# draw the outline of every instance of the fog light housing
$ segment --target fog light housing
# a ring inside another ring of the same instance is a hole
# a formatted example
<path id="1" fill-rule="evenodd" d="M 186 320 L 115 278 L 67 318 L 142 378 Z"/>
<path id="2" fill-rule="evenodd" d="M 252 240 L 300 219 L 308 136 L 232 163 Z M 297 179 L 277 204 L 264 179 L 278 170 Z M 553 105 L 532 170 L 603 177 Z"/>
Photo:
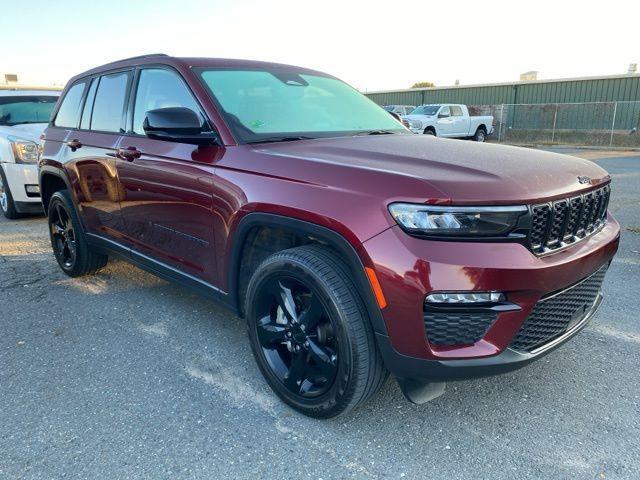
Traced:
<path id="1" fill-rule="evenodd" d="M 26 185 L 25 188 L 27 194 L 40 194 L 40 189 L 39 185 Z"/>
<path id="2" fill-rule="evenodd" d="M 463 304 L 467 305 L 472 304 L 477 304 L 500 303 L 506 301 L 506 296 L 500 292 L 438 292 L 429 294 L 424 301 L 429 304 L 439 305 L 448 304 Z"/>

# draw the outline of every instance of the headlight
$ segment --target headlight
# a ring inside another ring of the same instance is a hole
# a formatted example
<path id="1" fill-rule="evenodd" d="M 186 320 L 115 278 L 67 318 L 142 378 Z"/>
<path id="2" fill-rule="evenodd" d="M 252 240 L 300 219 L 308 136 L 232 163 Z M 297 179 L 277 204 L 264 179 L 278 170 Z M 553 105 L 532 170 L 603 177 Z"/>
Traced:
<path id="1" fill-rule="evenodd" d="M 39 145 L 31 141 L 13 138 L 9 138 L 14 154 L 17 163 L 37 163 L 39 155 Z"/>
<path id="2" fill-rule="evenodd" d="M 394 203 L 389 206 L 389 211 L 398 224 L 408 233 L 420 235 L 464 237 L 505 237 L 518 228 L 520 219 L 526 215 L 529 209 L 525 206 L 465 207 L 449 206 L 437 206 L 403 203 Z"/>

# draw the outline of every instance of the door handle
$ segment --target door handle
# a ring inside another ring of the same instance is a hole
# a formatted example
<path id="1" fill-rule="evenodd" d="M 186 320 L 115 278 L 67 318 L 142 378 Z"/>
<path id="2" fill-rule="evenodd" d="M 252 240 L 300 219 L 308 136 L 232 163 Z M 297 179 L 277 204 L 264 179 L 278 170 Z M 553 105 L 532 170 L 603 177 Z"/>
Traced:
<path id="1" fill-rule="evenodd" d="M 82 144 L 79 140 L 75 139 L 74 139 L 67 142 L 66 141 L 67 146 L 74 152 L 78 149 L 82 147 Z"/>
<path id="2" fill-rule="evenodd" d="M 126 148 L 121 148 L 117 150 L 116 156 L 121 159 L 131 162 L 140 157 L 142 153 L 134 147 L 128 147 Z"/>

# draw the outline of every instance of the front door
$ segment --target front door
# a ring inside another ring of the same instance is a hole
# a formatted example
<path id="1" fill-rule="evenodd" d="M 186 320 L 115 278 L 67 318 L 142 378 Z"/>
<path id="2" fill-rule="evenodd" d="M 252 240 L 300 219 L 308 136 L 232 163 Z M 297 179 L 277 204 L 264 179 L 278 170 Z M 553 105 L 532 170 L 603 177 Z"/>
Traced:
<path id="1" fill-rule="evenodd" d="M 455 124 L 454 120 L 451 115 L 450 106 L 443 106 L 438 113 L 437 124 L 436 128 L 438 136 L 446 137 L 454 134 Z"/>
<path id="2" fill-rule="evenodd" d="M 216 263 L 213 232 L 212 196 L 214 172 L 214 161 L 222 147 L 199 147 L 195 145 L 165 141 L 146 137 L 142 125 L 147 111 L 165 107 L 186 107 L 202 114 L 199 106 L 177 72 L 167 68 L 154 67 L 139 70 L 130 131 L 122 138 L 116 168 L 123 195 L 120 201 L 122 214 L 135 251 L 163 264 L 175 268 L 212 284 L 217 285 Z"/>

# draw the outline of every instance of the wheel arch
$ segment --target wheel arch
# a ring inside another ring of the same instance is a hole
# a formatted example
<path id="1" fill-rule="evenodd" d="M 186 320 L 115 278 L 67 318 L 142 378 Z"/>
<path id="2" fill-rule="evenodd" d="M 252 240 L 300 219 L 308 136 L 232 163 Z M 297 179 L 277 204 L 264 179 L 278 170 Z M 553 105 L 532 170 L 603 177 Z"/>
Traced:
<path id="1" fill-rule="evenodd" d="M 424 132 L 431 131 L 433 132 L 435 136 L 438 136 L 437 131 L 435 127 L 436 126 L 430 125 L 426 127 L 425 126 Z"/>
<path id="2" fill-rule="evenodd" d="M 48 205 L 52 195 L 57 191 L 64 189 L 67 189 L 72 196 L 73 194 L 69 180 L 61 170 L 57 168 L 49 166 L 40 166 L 39 178 L 41 198 L 45 214 L 48 214 Z"/>
<path id="3" fill-rule="evenodd" d="M 247 249 L 251 247 L 255 235 L 263 229 L 274 229 L 289 234 L 309 243 L 317 243 L 325 245 L 335 251 L 347 265 L 353 273 L 353 281 L 366 308 L 374 331 L 386 335 L 387 333 L 381 311 L 378 305 L 371 285 L 365 271 L 365 263 L 352 244 L 341 234 L 329 228 L 303 220 L 269 213 L 253 212 L 244 216 L 239 222 L 232 235 L 232 247 L 227 263 L 228 267 L 227 276 L 229 295 L 228 301 L 233 308 L 243 315 L 243 302 L 244 298 L 243 283 L 247 274 L 244 270 L 247 257 Z M 278 248 L 268 254 L 274 253 L 285 248 Z"/>

